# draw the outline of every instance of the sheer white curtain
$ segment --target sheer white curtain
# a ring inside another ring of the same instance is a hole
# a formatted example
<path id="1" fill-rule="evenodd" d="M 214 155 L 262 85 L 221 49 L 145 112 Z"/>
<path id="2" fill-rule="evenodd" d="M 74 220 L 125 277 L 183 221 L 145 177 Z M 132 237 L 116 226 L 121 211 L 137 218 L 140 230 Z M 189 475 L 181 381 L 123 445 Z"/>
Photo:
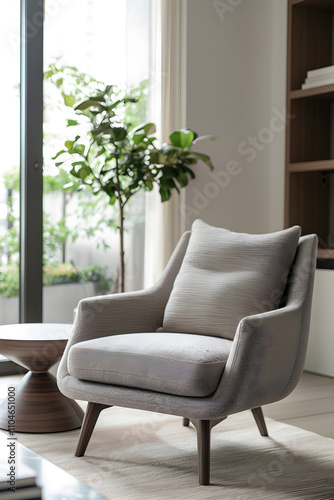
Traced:
<path id="1" fill-rule="evenodd" d="M 149 119 L 155 122 L 158 127 L 158 138 L 161 143 L 167 141 L 170 133 L 174 130 L 185 127 L 186 105 L 186 6 L 187 0 L 151 0 L 151 52 Z M 183 220 L 181 216 L 180 205 L 183 195 L 181 189 L 181 194 L 175 193 L 168 202 L 161 203 L 159 192 L 153 191 L 147 195 L 146 206 L 145 235 L 145 286 L 150 286 L 158 279 L 184 230 Z"/>

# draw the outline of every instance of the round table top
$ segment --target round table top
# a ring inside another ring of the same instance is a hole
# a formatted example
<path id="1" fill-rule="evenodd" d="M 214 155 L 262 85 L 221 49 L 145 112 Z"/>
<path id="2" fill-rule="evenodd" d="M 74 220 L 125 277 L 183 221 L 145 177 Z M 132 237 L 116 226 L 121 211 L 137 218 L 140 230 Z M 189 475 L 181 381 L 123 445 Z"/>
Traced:
<path id="1" fill-rule="evenodd" d="M 19 324 L 0 325 L 0 340 L 27 341 L 45 341 L 68 340 L 72 329 L 73 324 L 43 323 L 17 323 Z"/>

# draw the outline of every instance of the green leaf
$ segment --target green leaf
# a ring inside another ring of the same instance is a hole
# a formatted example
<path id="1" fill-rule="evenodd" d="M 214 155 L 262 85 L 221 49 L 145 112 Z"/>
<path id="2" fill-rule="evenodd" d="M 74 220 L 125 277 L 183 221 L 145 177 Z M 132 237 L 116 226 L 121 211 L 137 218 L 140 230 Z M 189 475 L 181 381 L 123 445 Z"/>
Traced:
<path id="1" fill-rule="evenodd" d="M 134 103 L 138 102 L 138 99 L 136 98 L 124 98 L 123 101 L 125 103 L 129 103 L 127 102 Z"/>
<path id="2" fill-rule="evenodd" d="M 88 99 L 95 101 L 101 102 L 105 102 L 105 93 L 101 93 L 103 94 L 99 94 L 95 96 L 90 96 L 90 98 Z"/>
<path id="3" fill-rule="evenodd" d="M 196 158 L 187 156 L 188 157 L 182 157 L 182 163 L 185 164 L 189 165 L 193 165 L 197 164 L 197 160 Z"/>
<path id="4" fill-rule="evenodd" d="M 188 167 L 184 165 L 183 164 L 183 168 L 182 166 L 184 172 L 189 174 L 188 175 L 192 178 L 190 179 L 195 179 L 195 177 L 196 177 L 194 172 Z"/>
<path id="5" fill-rule="evenodd" d="M 112 135 L 115 142 L 122 141 L 126 138 L 127 134 L 127 130 L 123 127 L 119 126 L 121 127 L 112 127 L 111 130 Z"/>
<path id="6" fill-rule="evenodd" d="M 65 105 L 69 107 L 74 107 L 76 101 L 71 97 L 63 92 L 62 91 L 62 95 L 64 100 Z"/>
<path id="7" fill-rule="evenodd" d="M 71 174 L 80 179 L 83 180 L 91 173 L 91 168 L 82 161 L 72 162 L 72 167 Z"/>
<path id="8" fill-rule="evenodd" d="M 73 147 L 77 141 L 80 137 L 81 136 L 77 135 L 74 140 L 69 140 L 65 141 L 65 146 L 68 150 L 70 152 L 80 152 L 80 150 L 73 151 Z M 80 148 L 80 145 L 79 146 Z"/>
<path id="9" fill-rule="evenodd" d="M 138 145 L 139 144 L 145 139 L 146 135 L 147 134 L 141 134 L 137 133 L 133 136 L 133 140 L 134 144 Z"/>
<path id="10" fill-rule="evenodd" d="M 188 183 L 188 178 L 186 174 L 180 174 L 177 178 L 177 182 L 178 182 L 181 188 L 186 186 Z"/>
<path id="11" fill-rule="evenodd" d="M 148 123 L 146 124 L 142 124 L 135 128 L 134 128 L 132 132 L 135 133 L 139 132 L 143 132 L 147 135 L 150 135 L 156 132 L 156 127 L 154 123 Z"/>
<path id="12" fill-rule="evenodd" d="M 205 135 L 207 136 L 202 136 L 196 137 L 194 141 L 193 140 L 193 144 L 195 144 L 200 141 L 210 139 L 208 140 L 215 141 L 216 139 L 216 137 L 215 136 Z"/>
<path id="13" fill-rule="evenodd" d="M 78 110 L 82 111 L 90 107 L 104 107 L 103 104 L 95 99 L 96 100 L 89 98 L 91 99 L 81 101 L 74 106 L 73 105 L 73 109 L 77 111 Z"/>
<path id="14" fill-rule="evenodd" d="M 178 173 L 177 169 L 171 166 L 163 166 L 162 169 L 162 174 L 165 179 L 170 178 L 177 177 Z"/>
<path id="15" fill-rule="evenodd" d="M 91 169 L 89 167 L 85 166 L 85 167 L 80 168 L 78 172 L 80 179 L 84 180 L 91 172 Z"/>
<path id="16" fill-rule="evenodd" d="M 180 148 L 170 144 L 166 143 L 164 143 L 161 147 L 160 151 L 162 154 L 163 155 L 168 157 L 169 156 L 175 156 L 180 152 Z"/>
<path id="17" fill-rule="evenodd" d="M 54 157 L 52 157 L 53 160 L 54 158 L 54 160 L 58 158 L 61 154 L 66 153 L 66 151 L 64 150 L 62 150 L 58 152 L 57 153 Z"/>
<path id="18" fill-rule="evenodd" d="M 194 132 L 189 129 L 183 129 L 180 131 L 176 131 L 172 133 L 169 137 L 172 145 L 183 148 L 189 148 L 191 145 L 194 139 Z"/>
<path id="19" fill-rule="evenodd" d="M 167 190 L 176 189 L 179 193 L 179 190 L 177 186 L 172 178 L 165 178 L 163 175 L 159 180 L 160 186 L 164 189 L 169 189 Z"/>
<path id="20" fill-rule="evenodd" d="M 117 199 L 117 197 L 113 195 L 109 195 L 109 203 L 110 205 L 114 205 L 116 203 Z"/>
<path id="21" fill-rule="evenodd" d="M 168 201 L 170 199 L 171 193 L 170 189 L 166 189 L 160 186 L 159 190 L 162 203 L 163 202 Z"/>
<path id="22" fill-rule="evenodd" d="M 156 132 L 156 128 L 155 124 L 151 123 L 147 123 L 144 127 L 144 132 L 145 130 L 146 135 L 151 135 Z"/>
<path id="23" fill-rule="evenodd" d="M 78 166 L 79 165 L 86 166 L 86 163 L 83 161 L 75 161 L 77 162 L 73 162 L 72 165 L 74 167 Z"/>
<path id="24" fill-rule="evenodd" d="M 67 140 L 65 143 L 66 148 L 68 148 L 70 150 L 73 146 L 76 141 L 74 140 L 70 141 L 72 140 Z"/>
<path id="25" fill-rule="evenodd" d="M 67 122 L 67 127 L 74 126 L 78 125 L 79 124 L 78 121 L 72 119 L 68 119 Z"/>
<path id="26" fill-rule="evenodd" d="M 107 109 L 109 111 L 113 110 L 116 107 L 123 101 L 120 100 L 118 100 L 108 106 Z"/>
<path id="27" fill-rule="evenodd" d="M 197 158 L 201 160 L 209 166 L 212 171 L 214 168 L 214 167 L 209 156 L 205 154 L 201 153 L 193 152 L 191 154 Z"/>

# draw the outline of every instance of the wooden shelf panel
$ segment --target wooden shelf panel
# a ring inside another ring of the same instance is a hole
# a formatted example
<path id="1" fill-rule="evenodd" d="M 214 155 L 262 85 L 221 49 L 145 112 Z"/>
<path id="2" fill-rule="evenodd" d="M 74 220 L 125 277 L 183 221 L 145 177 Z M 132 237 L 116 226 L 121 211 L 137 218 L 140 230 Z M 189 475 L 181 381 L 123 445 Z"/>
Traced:
<path id="1" fill-rule="evenodd" d="M 334 8 L 333 5 L 332 0 L 292 0 L 291 2 L 292 6 L 298 6 L 313 9 L 313 8 L 319 10 L 327 10 L 333 12 L 334 12 Z"/>
<path id="2" fill-rule="evenodd" d="M 302 162 L 294 163 L 290 163 L 288 167 L 290 173 L 306 172 L 327 171 L 334 171 L 334 158 L 329 160 L 316 161 Z"/>
<path id="3" fill-rule="evenodd" d="M 308 89 L 299 89 L 290 91 L 290 99 L 294 100 L 295 99 L 302 99 L 313 98 L 330 100 L 334 100 L 334 84 L 328 84 L 330 85 L 325 85 Z"/>
<path id="4" fill-rule="evenodd" d="M 334 259 L 334 249 L 323 249 L 319 248 L 318 251 L 318 258 L 325 259 Z"/>

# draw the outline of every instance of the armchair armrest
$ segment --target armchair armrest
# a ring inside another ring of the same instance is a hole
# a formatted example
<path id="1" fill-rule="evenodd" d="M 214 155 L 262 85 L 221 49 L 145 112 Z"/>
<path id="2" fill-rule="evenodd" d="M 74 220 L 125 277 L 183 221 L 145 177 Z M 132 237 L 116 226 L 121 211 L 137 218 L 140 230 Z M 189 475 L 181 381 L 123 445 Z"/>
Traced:
<path id="1" fill-rule="evenodd" d="M 213 397 L 217 403 L 221 397 L 220 411 L 226 415 L 247 409 L 254 408 L 280 400 L 289 395 L 298 382 L 305 362 L 309 330 L 314 276 L 317 253 L 317 237 L 313 235 L 308 235 L 300 238 L 295 260 L 288 278 L 286 305 L 278 309 L 244 318 L 240 321 L 220 384 Z"/>
<path id="2" fill-rule="evenodd" d="M 215 394 L 215 399 L 219 399 L 223 394 L 222 405 L 227 408 L 229 414 L 264 405 L 281 399 L 289 394 L 298 382 L 305 360 L 308 332 L 302 330 L 302 308 L 295 305 L 290 305 L 279 309 L 247 317 L 240 321 L 223 376 Z"/>
<path id="3" fill-rule="evenodd" d="M 134 292 L 120 293 L 103 296 L 91 297 L 83 299 L 79 302 L 78 309 L 71 339 L 71 344 L 95 338 L 107 336 L 116 334 L 155 331 L 161 324 L 166 303 L 166 299 L 162 291 L 155 288 Z"/>

